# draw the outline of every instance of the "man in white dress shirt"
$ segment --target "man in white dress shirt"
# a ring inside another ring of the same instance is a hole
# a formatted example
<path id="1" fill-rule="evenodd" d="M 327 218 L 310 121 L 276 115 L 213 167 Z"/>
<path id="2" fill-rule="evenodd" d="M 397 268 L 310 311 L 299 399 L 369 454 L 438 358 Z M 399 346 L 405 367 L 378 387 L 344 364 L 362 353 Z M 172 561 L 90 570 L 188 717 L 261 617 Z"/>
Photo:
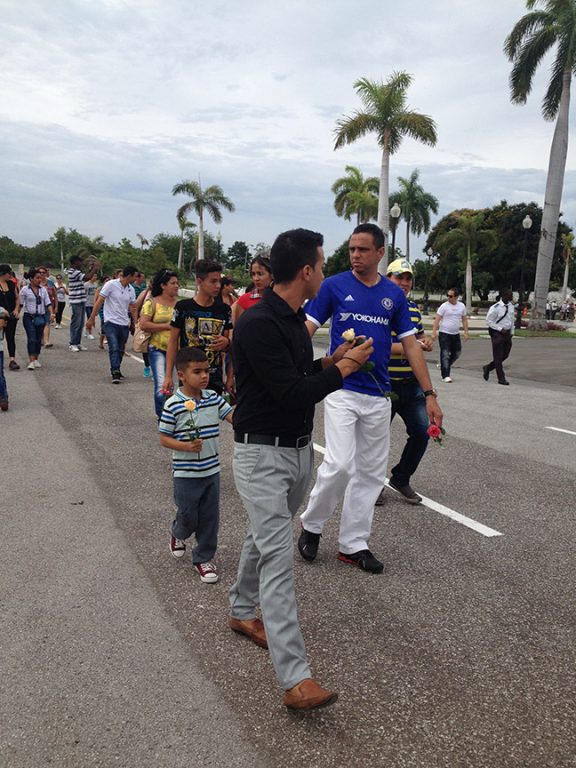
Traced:
<path id="1" fill-rule="evenodd" d="M 499 301 L 492 305 L 488 311 L 486 319 L 492 343 L 493 359 L 489 364 L 483 366 L 483 378 L 488 381 L 491 371 L 496 370 L 499 384 L 509 386 L 503 367 L 503 363 L 509 356 L 512 345 L 512 338 L 514 331 L 514 306 L 512 302 L 512 292 L 508 290 L 503 290 Z"/>

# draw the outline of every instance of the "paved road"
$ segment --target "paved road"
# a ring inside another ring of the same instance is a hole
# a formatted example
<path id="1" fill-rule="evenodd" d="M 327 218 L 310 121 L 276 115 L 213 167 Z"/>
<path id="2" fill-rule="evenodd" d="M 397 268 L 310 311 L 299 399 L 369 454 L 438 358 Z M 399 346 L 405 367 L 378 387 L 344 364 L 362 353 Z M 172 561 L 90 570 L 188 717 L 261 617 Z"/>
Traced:
<path id="1" fill-rule="evenodd" d="M 402 768 L 576 766 L 573 708 L 576 682 L 573 543 L 576 531 L 573 509 L 576 481 L 576 400 L 573 382 L 557 383 L 560 368 L 576 369 L 576 342 L 568 339 L 539 346 L 539 340 L 517 340 L 510 363 L 510 388 L 484 382 L 477 372 L 489 349 L 488 340 L 470 340 L 454 372 L 454 384 L 444 386 L 433 363 L 432 376 L 441 396 L 448 433 L 444 447 L 431 446 L 413 483 L 433 504 L 413 509 L 388 490 L 384 507 L 377 509 L 371 548 L 387 563 L 383 576 L 368 575 L 336 561 L 337 522 L 326 530 L 317 563 L 295 562 L 300 616 L 313 668 L 319 679 L 341 691 L 335 707 L 303 718 L 285 712 L 267 654 L 226 629 L 227 591 L 233 580 L 246 519 L 231 479 L 231 433 L 223 427 L 222 524 L 218 562 L 223 576 L 217 585 L 202 585 L 188 563 L 172 560 L 167 547 L 172 510 L 168 453 L 158 447 L 150 383 L 143 379 L 141 362 L 126 360 L 127 382 L 113 388 L 108 381 L 106 354 L 94 348 L 77 356 L 64 349 L 65 330 L 54 332 L 56 347 L 43 353 L 45 368 L 8 374 L 12 409 L 0 421 L 3 456 L 2 488 L 4 529 L 0 544 L 1 613 L 0 765 L 16 768 L 51 764 L 61 766 L 265 766 L 275 768 L 304 763 L 315 768 L 370 765 Z M 496 535 L 486 536 L 450 517 L 452 511 L 490 528 Z M 531 354 L 538 355 L 549 381 L 529 380 Z M 402 447 L 402 424 L 393 424 L 392 460 Z M 322 446 L 322 408 L 318 411 L 315 441 Z"/>

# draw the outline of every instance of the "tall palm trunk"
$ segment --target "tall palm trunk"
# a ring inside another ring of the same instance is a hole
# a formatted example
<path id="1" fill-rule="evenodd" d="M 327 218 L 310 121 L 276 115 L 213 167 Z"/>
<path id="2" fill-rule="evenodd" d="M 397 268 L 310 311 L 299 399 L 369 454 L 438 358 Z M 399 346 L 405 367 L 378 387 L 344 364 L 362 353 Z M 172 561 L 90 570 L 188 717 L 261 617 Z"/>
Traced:
<path id="1" fill-rule="evenodd" d="M 411 221 L 409 216 L 406 221 L 406 257 L 407 261 L 410 261 L 410 231 Z"/>
<path id="2" fill-rule="evenodd" d="M 198 260 L 204 260 L 204 239 L 203 216 L 203 208 L 200 206 L 199 213 L 198 242 Z"/>
<path id="3" fill-rule="evenodd" d="M 388 245 L 389 223 L 389 175 L 390 153 L 387 145 L 388 141 L 386 140 L 386 145 L 382 151 L 379 192 L 378 217 L 377 221 L 378 225 L 383 231 L 385 235 L 385 246 L 384 255 L 379 264 L 379 271 L 385 275 L 388 264 Z"/>
<path id="4" fill-rule="evenodd" d="M 178 260 L 178 270 L 182 270 L 183 258 L 183 248 L 184 230 L 182 230 L 179 247 Z"/>
<path id="5" fill-rule="evenodd" d="M 565 301 L 566 301 L 568 297 L 568 288 L 569 266 L 569 259 L 567 258 L 565 262 L 564 281 L 563 279 L 562 296 Z"/>
<path id="6" fill-rule="evenodd" d="M 535 316 L 539 319 L 544 319 L 551 271 L 555 247 L 568 145 L 571 68 L 564 70 L 562 91 L 550 154 L 540 237 L 534 290 L 535 294 Z"/>
<path id="7" fill-rule="evenodd" d="M 468 316 L 470 316 L 472 308 L 472 268 L 471 251 L 470 244 L 468 244 L 467 251 L 467 257 L 465 277 L 466 306 Z"/>

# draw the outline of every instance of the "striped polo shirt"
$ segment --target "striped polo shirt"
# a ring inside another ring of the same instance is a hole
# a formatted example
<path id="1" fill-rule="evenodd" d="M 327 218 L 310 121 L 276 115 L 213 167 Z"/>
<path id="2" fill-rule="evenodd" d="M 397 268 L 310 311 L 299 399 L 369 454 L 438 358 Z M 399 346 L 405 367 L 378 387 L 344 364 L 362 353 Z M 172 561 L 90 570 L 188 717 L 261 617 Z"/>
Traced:
<path id="1" fill-rule="evenodd" d="M 407 359 L 404 358 L 402 354 L 390 356 L 389 370 L 390 381 L 396 381 L 414 378 L 413 372 Z M 410 316 L 411 321 L 416 331 L 417 338 L 424 333 L 423 328 L 421 314 L 416 303 L 412 300 L 408 300 Z M 397 341 L 395 332 L 392 332 L 392 343 L 398 342 Z"/>
<path id="2" fill-rule="evenodd" d="M 84 281 L 85 275 L 80 270 L 73 268 L 69 268 L 64 271 L 68 278 L 69 298 L 69 303 L 72 304 L 84 303 L 86 300 L 86 290 Z"/>
<path id="3" fill-rule="evenodd" d="M 195 477 L 207 477 L 219 472 L 220 467 L 218 450 L 219 438 L 219 420 L 224 420 L 233 409 L 222 397 L 212 390 L 202 390 L 202 396 L 200 400 L 188 397 L 179 388 L 175 394 L 166 401 L 159 423 L 159 431 L 183 442 L 192 442 L 198 435 L 203 441 L 201 453 L 191 452 L 173 451 L 172 456 L 173 476 L 186 478 Z M 197 408 L 191 412 L 186 408 L 185 403 L 193 399 Z"/>

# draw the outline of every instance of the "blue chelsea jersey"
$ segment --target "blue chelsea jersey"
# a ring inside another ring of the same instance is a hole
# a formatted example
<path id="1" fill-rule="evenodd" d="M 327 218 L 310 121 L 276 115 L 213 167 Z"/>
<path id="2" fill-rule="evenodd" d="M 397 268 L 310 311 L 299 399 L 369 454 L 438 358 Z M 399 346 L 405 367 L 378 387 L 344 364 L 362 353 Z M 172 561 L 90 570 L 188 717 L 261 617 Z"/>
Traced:
<path id="1" fill-rule="evenodd" d="M 398 341 L 415 333 L 406 297 L 399 287 L 383 276 L 375 286 L 368 287 L 349 271 L 328 278 L 323 282 L 319 294 L 305 306 L 306 318 L 319 327 L 330 318 L 330 354 L 343 342 L 342 333 L 350 328 L 354 329 L 356 336 L 372 337 L 374 341 L 374 352 L 370 359 L 375 365 L 372 373 L 377 382 L 368 373 L 360 371 L 349 376 L 344 381 L 344 389 L 375 396 L 382 396 L 382 391 L 390 391 L 388 368 L 392 341 L 391 332 L 395 332 Z"/>

